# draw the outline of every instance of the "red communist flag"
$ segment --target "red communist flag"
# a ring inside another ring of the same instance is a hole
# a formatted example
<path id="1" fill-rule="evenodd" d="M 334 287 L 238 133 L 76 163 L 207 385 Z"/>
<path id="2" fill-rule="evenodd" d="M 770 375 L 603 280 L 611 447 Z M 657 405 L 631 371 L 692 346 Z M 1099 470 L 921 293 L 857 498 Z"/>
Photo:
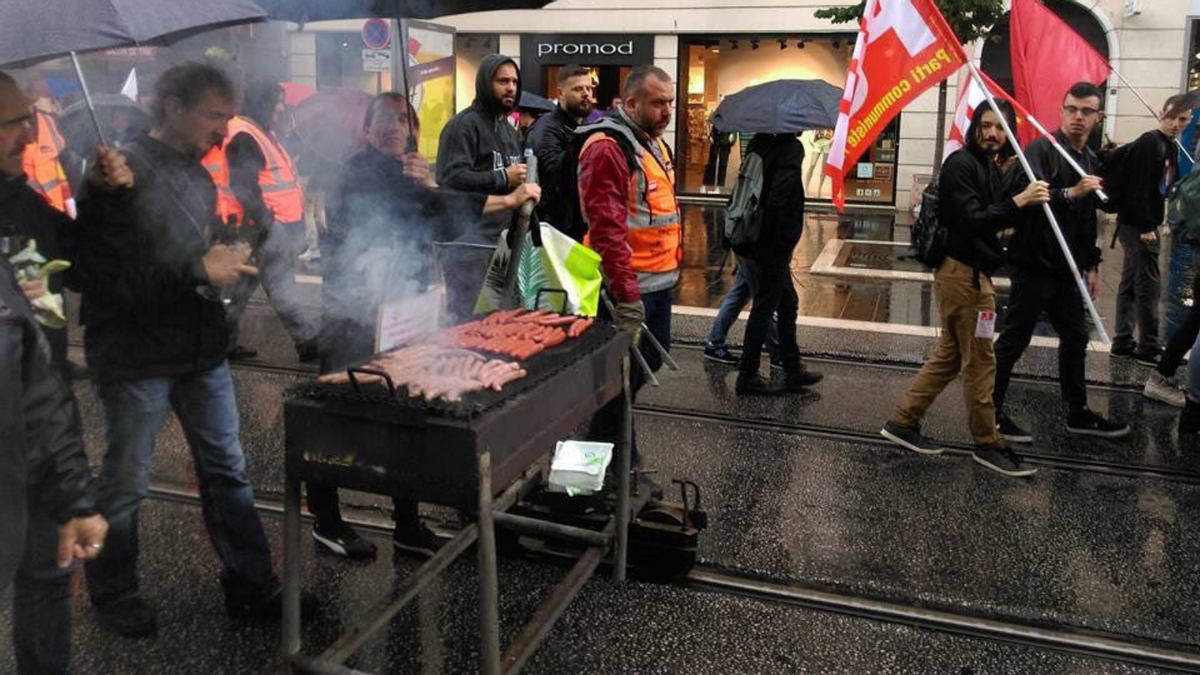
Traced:
<path id="1" fill-rule="evenodd" d="M 843 179 L 886 126 L 902 109 L 923 92 L 947 78 L 966 62 L 962 47 L 932 0 L 867 0 L 847 77 L 837 126 L 825 169 L 832 179 L 834 204 L 840 209 L 844 208 L 846 196 Z"/>
<path id="2" fill-rule="evenodd" d="M 1011 59 L 1015 96 L 1040 123 L 1052 130 L 1057 127 L 1063 100 L 1068 89 L 1077 82 L 1085 81 L 1102 86 L 1112 71 L 1106 59 L 1058 16 L 1035 0 L 1013 0 L 1010 18 Z M 1018 134 L 1023 145 L 1037 137 L 1038 132 L 1030 125 L 1023 125 Z"/>

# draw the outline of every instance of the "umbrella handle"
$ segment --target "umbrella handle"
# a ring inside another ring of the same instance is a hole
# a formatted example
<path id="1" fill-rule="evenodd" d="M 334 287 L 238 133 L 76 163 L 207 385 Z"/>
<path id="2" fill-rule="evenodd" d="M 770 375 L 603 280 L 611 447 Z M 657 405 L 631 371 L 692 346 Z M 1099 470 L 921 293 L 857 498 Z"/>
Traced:
<path id="1" fill-rule="evenodd" d="M 102 146 L 108 147 L 108 142 L 99 122 L 98 115 L 79 61 L 75 51 L 71 51 L 70 55 L 76 75 L 81 87 L 86 105 L 98 136 L 99 141 Z"/>

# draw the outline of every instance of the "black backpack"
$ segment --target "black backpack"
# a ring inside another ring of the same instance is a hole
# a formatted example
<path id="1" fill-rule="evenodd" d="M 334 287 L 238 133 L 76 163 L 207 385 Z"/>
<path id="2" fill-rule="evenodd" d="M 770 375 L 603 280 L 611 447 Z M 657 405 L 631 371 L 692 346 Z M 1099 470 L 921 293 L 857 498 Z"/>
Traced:
<path id="1" fill-rule="evenodd" d="M 764 182 L 762 157 L 754 152 L 749 152 L 742 161 L 735 187 L 727 204 L 725 225 L 723 231 L 723 242 L 727 248 L 738 250 L 752 247 L 757 244 L 761 237 L 763 220 L 762 201 Z"/>
<path id="2" fill-rule="evenodd" d="M 935 174 L 922 193 L 922 198 L 916 220 L 911 227 L 911 246 L 915 260 L 930 269 L 936 269 L 944 260 L 948 253 L 949 232 L 940 218 L 940 199 L 939 194 L 940 174 Z"/>
<path id="3" fill-rule="evenodd" d="M 553 180 L 557 183 L 563 205 L 562 223 L 551 223 L 560 231 L 581 243 L 588 229 L 588 225 L 583 218 L 578 183 L 579 156 L 588 137 L 593 133 L 604 133 L 603 130 L 593 128 L 594 124 L 578 127 L 562 163 L 560 176 L 553 177 L 545 177 L 544 180 Z M 616 140 L 624 155 L 628 166 L 631 172 L 638 170 L 638 161 L 634 149 L 622 135 L 613 133 L 608 135 Z"/>

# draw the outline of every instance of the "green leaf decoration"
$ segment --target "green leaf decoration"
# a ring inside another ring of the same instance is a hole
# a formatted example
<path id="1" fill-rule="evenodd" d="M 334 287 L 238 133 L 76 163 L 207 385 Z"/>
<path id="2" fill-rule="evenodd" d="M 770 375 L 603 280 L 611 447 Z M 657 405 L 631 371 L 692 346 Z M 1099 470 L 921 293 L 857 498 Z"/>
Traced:
<path id="1" fill-rule="evenodd" d="M 530 237 L 521 248 L 521 255 L 518 270 L 518 285 L 522 306 L 527 308 L 536 309 L 537 294 L 547 283 L 547 276 L 538 250 L 533 246 Z"/>

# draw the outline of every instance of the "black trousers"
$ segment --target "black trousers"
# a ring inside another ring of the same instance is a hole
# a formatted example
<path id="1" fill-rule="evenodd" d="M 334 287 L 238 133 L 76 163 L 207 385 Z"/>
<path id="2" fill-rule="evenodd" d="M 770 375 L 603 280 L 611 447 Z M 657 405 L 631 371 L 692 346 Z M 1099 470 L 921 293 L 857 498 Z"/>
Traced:
<path id="1" fill-rule="evenodd" d="M 751 376 L 759 371 L 763 343 L 770 329 L 772 316 L 777 313 L 778 319 L 778 352 L 786 371 L 791 372 L 799 367 L 800 355 L 796 338 L 796 324 L 798 309 L 798 297 L 791 277 L 790 264 L 794 243 L 782 256 L 777 254 L 756 261 L 759 272 L 759 280 L 745 331 L 740 367 L 740 375 Z"/>
<path id="2" fill-rule="evenodd" d="M 1012 274 L 1012 287 L 1000 337 L 995 346 L 997 369 L 993 399 L 998 415 L 1002 410 L 1005 396 L 1014 366 L 1030 342 L 1040 314 L 1044 311 L 1059 337 L 1058 359 L 1060 388 L 1064 400 L 1070 407 L 1085 407 L 1087 403 L 1085 376 L 1085 357 L 1089 337 L 1087 316 L 1077 284 L 1068 272 L 1051 272 L 1016 268 Z"/>

